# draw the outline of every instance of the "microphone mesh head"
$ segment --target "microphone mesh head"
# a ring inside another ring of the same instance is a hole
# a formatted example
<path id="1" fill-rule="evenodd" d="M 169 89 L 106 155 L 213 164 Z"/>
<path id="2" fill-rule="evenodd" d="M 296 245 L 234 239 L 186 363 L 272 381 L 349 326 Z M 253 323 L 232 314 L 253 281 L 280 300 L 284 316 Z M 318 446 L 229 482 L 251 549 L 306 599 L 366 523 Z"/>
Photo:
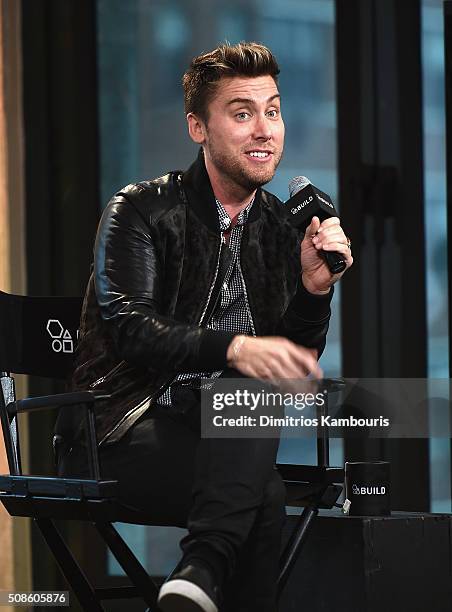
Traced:
<path id="1" fill-rule="evenodd" d="M 303 176 L 297 176 L 292 179 L 289 183 L 289 191 L 290 197 L 292 197 L 302 189 L 306 187 L 307 185 L 311 183 L 311 182 L 307 177 Z"/>

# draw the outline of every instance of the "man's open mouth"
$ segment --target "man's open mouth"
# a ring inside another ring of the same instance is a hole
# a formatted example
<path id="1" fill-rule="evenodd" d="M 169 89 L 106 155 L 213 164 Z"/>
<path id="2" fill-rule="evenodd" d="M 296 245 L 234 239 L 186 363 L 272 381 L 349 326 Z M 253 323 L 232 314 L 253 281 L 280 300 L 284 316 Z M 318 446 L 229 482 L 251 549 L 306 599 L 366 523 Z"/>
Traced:
<path id="1" fill-rule="evenodd" d="M 269 157 L 273 154 L 269 151 L 249 151 L 248 150 L 247 155 L 251 157 L 256 158 L 264 159 Z"/>

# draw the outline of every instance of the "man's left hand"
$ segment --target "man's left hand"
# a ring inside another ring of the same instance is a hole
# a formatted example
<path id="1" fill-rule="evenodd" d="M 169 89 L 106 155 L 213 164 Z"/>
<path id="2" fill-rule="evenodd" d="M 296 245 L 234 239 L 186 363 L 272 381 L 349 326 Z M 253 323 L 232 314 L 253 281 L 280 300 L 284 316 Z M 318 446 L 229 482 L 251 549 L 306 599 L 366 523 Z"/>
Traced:
<path id="1" fill-rule="evenodd" d="M 318 217 L 314 216 L 305 233 L 301 246 L 302 281 L 304 286 L 309 292 L 320 295 L 328 293 L 332 285 L 340 279 L 344 273 L 353 263 L 353 258 L 351 254 L 350 243 L 341 227 L 339 217 L 330 217 L 321 223 Z M 342 254 L 346 263 L 346 268 L 340 273 L 332 274 L 320 253 L 321 248 L 325 251 L 334 251 Z"/>

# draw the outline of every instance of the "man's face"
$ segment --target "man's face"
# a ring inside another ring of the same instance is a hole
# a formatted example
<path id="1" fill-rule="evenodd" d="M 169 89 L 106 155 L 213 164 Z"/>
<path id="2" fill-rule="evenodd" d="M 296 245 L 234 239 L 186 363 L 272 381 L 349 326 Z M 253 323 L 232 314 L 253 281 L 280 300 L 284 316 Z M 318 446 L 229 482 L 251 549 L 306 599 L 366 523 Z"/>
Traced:
<path id="1" fill-rule="evenodd" d="M 220 177 L 247 190 L 252 190 L 271 181 L 282 156 L 284 141 L 284 124 L 281 116 L 279 91 L 272 76 L 259 77 L 240 77 L 224 78 L 219 81 L 216 93 L 208 107 L 208 119 L 206 124 L 202 123 L 202 140 L 198 140 L 204 147 L 207 165 L 212 164 Z"/>

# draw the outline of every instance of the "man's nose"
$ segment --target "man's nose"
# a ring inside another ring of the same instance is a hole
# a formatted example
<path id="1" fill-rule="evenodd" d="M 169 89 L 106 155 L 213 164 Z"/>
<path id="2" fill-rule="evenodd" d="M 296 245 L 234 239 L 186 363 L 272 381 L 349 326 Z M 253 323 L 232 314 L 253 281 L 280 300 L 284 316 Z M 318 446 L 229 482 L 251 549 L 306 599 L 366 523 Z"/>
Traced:
<path id="1" fill-rule="evenodd" d="M 270 122 L 266 115 L 262 114 L 256 116 L 256 120 L 254 126 L 254 136 L 256 139 L 269 140 L 272 136 L 272 132 Z"/>

